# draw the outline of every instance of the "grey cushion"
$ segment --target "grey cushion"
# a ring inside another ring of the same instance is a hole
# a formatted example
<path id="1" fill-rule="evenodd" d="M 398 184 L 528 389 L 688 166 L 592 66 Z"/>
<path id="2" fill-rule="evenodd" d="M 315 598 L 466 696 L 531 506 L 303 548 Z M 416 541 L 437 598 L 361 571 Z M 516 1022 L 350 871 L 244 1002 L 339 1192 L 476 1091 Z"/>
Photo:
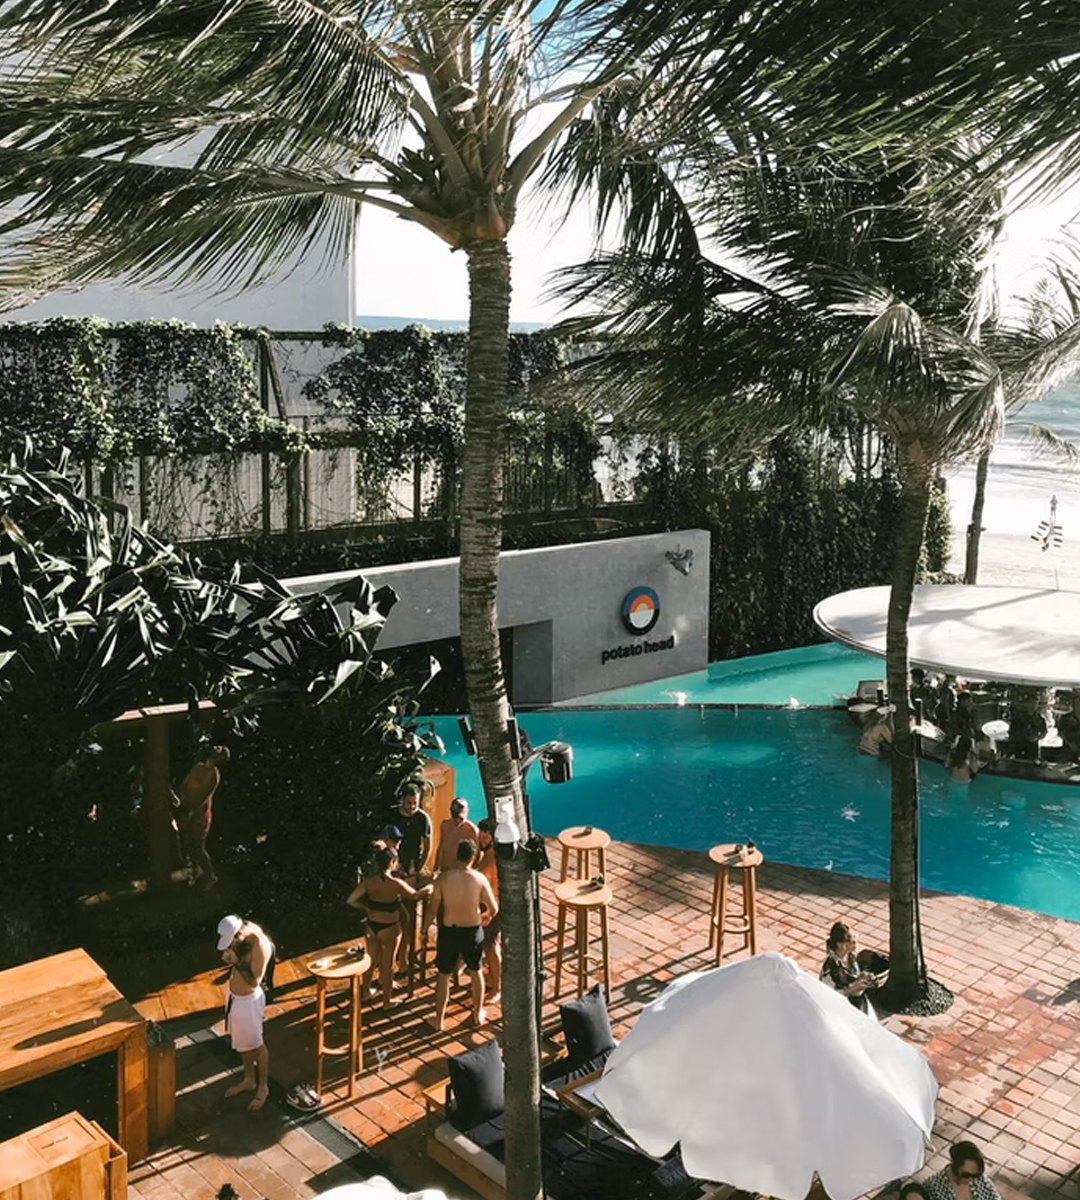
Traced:
<path id="1" fill-rule="evenodd" d="M 448 1060 L 450 1086 L 454 1102 L 449 1114 L 449 1120 L 458 1130 L 465 1131 L 502 1114 L 505 1107 L 503 1064 L 499 1043 L 492 1040 Z"/>
<path id="2" fill-rule="evenodd" d="M 588 992 L 574 1001 L 559 1006 L 568 1059 L 568 1067 L 574 1067 L 612 1050 L 616 1044 L 612 1032 L 605 999 L 601 988 L 598 983 Z"/>

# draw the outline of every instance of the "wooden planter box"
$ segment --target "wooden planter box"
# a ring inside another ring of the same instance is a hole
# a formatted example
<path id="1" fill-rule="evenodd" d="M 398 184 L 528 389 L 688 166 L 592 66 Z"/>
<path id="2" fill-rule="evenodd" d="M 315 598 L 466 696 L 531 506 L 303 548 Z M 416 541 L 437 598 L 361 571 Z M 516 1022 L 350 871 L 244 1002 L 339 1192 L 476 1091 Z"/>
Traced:
<path id="1" fill-rule="evenodd" d="M 127 1200 L 127 1154 L 95 1123 L 74 1111 L 0 1145 L 0 1200 Z"/>

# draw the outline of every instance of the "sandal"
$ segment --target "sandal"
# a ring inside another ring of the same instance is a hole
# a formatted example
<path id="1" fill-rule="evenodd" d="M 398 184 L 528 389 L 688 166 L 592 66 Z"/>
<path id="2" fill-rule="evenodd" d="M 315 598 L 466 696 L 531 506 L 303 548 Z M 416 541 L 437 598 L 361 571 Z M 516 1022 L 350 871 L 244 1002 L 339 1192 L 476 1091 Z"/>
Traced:
<path id="1" fill-rule="evenodd" d="M 311 1085 L 305 1083 L 295 1084 L 286 1098 L 287 1103 L 292 1107 L 301 1111 L 314 1111 L 321 1107 L 322 1099 L 314 1090 Z"/>

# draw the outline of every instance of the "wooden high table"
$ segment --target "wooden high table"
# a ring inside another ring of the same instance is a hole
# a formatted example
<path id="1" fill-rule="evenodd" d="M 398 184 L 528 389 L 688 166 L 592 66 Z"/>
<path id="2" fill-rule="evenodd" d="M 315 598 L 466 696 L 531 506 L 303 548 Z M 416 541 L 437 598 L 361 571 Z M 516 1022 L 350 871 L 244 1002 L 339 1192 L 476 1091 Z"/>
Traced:
<path id="1" fill-rule="evenodd" d="M 329 1054 L 348 1053 L 348 1097 L 353 1099 L 356 1078 L 362 1070 L 363 1044 L 361 997 L 361 983 L 363 975 L 372 967 L 372 961 L 366 951 L 362 940 L 354 940 L 321 951 L 317 957 L 307 963 L 307 971 L 316 978 L 315 1059 L 316 1063 L 315 1092 L 321 1094 L 323 1079 L 323 1057 Z M 349 1044 L 344 1050 L 331 1050 L 326 1044 L 326 994 L 329 984 L 347 982 L 349 989 Z"/>
<path id="2" fill-rule="evenodd" d="M 132 1163 L 147 1157 L 147 1073 L 146 1021 L 109 981 L 103 969 L 83 950 L 76 949 L 0 972 L 0 1090 L 5 1090 L 115 1050 L 117 1058 L 118 1139 Z"/>

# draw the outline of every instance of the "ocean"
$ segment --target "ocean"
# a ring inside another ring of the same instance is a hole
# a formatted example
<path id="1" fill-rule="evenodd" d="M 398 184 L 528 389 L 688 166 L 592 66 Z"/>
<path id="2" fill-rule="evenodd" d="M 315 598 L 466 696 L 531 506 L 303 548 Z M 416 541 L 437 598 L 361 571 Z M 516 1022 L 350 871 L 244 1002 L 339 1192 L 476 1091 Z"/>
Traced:
<path id="1" fill-rule="evenodd" d="M 1027 427 L 1041 424 L 1074 444 L 1080 452 L 1080 380 L 1063 386 L 1009 420 L 991 458 L 983 520 L 986 532 L 1027 536 L 1035 533 L 1040 523 L 1049 517 L 1051 496 L 1058 497 L 1057 523 L 1061 526 L 1064 540 L 1075 544 L 1080 537 L 1080 464 L 1074 465 L 1032 443 Z M 964 531 L 969 523 L 974 487 L 974 463 L 946 471 L 953 528 Z"/>

